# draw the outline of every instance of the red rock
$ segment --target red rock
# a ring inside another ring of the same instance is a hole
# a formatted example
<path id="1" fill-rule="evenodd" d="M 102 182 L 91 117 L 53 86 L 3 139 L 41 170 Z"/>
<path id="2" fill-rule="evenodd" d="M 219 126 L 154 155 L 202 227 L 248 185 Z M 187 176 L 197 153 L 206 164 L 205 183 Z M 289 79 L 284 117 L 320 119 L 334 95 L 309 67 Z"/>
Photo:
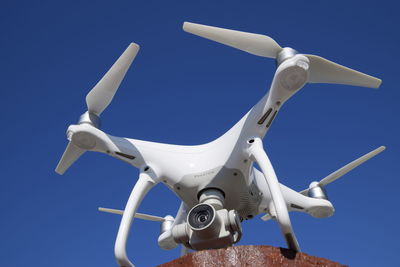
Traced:
<path id="1" fill-rule="evenodd" d="M 297 253 L 287 249 L 261 245 L 250 245 L 248 246 L 237 246 L 220 249 L 216 249 L 199 251 L 188 254 L 182 257 L 166 263 L 159 265 L 159 267 L 212 267 L 216 266 L 221 267 L 234 267 L 254 266 L 283 267 L 287 266 L 306 267 L 318 267 L 322 266 L 327 267 L 334 267 L 345 266 L 327 259 L 311 256 L 305 253 Z"/>

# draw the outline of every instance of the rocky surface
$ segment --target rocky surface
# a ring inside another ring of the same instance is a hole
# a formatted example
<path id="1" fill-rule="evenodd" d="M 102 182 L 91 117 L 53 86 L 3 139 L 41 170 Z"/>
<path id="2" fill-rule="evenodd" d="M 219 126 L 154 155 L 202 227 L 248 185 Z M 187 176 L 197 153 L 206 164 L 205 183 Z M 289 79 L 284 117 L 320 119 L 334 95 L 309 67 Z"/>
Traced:
<path id="1" fill-rule="evenodd" d="M 161 267 L 193 267 L 191 266 L 208 267 L 220 266 L 226 267 L 263 266 L 272 267 L 277 266 L 316 267 L 316 266 L 333 267 L 346 266 L 327 259 L 311 256 L 304 253 L 297 253 L 287 249 L 261 245 L 251 245 L 249 246 L 238 246 L 221 249 L 218 249 L 199 251 L 188 254 L 182 257 L 158 266 Z"/>

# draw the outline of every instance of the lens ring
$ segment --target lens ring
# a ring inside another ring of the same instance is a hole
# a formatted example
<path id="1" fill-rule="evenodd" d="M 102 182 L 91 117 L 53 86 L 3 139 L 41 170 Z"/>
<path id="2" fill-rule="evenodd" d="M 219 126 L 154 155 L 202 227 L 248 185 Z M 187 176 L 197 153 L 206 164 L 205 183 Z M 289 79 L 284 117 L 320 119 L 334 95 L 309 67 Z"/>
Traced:
<path id="1" fill-rule="evenodd" d="M 190 226 L 194 229 L 201 229 L 207 227 L 213 221 L 214 217 L 214 211 L 213 207 L 207 204 L 200 204 L 196 206 L 189 212 L 188 217 L 188 222 Z"/>

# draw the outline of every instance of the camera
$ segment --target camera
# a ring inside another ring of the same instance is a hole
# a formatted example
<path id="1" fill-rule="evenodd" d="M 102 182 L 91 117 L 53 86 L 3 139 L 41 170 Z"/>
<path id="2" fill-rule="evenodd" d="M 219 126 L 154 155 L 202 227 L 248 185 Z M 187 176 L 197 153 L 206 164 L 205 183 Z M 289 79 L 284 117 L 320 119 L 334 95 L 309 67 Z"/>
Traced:
<path id="1" fill-rule="evenodd" d="M 206 204 L 200 204 L 196 206 L 189 212 L 188 217 L 188 222 L 190 227 L 195 230 L 200 230 L 206 228 L 215 220 L 215 212 L 214 208 L 210 205 Z"/>
<path id="2" fill-rule="evenodd" d="M 180 243 L 191 249 L 198 250 L 213 248 L 220 248 L 227 247 L 239 241 L 242 233 L 239 215 L 235 210 L 228 210 L 223 208 L 223 199 L 216 203 L 216 196 L 210 194 L 202 201 L 204 202 L 194 206 L 188 213 L 186 222 L 175 226 L 172 229 L 172 235 L 176 243 Z"/>

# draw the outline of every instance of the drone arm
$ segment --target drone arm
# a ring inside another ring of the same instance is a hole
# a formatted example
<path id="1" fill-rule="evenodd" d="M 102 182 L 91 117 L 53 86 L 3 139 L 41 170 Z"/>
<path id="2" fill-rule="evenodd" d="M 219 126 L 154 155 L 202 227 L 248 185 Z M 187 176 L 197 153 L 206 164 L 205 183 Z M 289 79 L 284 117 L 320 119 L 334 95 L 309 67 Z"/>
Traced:
<path id="1" fill-rule="evenodd" d="M 144 163 L 144 161 L 135 145 L 132 143 L 130 139 L 112 136 L 104 132 L 97 128 L 85 123 L 75 125 L 71 125 L 68 129 L 68 134 L 70 141 L 69 147 L 72 147 L 79 151 L 83 151 L 79 155 L 86 151 L 92 151 L 104 153 L 123 161 L 136 167 L 141 167 Z M 66 157 L 64 155 L 56 171 L 61 174 L 78 158 L 76 156 L 73 161 L 69 160 L 67 165 L 63 163 L 67 160 L 62 160 Z"/>
<path id="2" fill-rule="evenodd" d="M 276 176 L 275 172 L 269 159 L 265 151 L 264 151 L 262 142 L 260 138 L 255 138 L 250 141 L 248 151 L 252 159 L 258 164 L 262 171 L 268 187 L 272 197 L 272 201 L 270 210 L 273 209 L 272 213 L 276 214 L 276 219 L 279 224 L 281 231 L 285 238 L 289 248 L 300 252 L 300 248 L 297 240 L 292 228 L 286 204 L 281 191 L 280 185 Z"/>
<path id="3" fill-rule="evenodd" d="M 286 60 L 279 65 L 276 71 L 269 91 L 249 112 L 242 120 L 245 121 L 240 124 L 237 124 L 243 134 L 247 136 L 256 136 L 263 137 L 271 126 L 277 114 L 284 103 L 303 87 L 307 80 L 307 65 L 308 59 L 301 55 L 297 55 L 294 57 Z"/>
<path id="4" fill-rule="evenodd" d="M 130 229 L 137 210 L 141 202 L 150 189 L 155 186 L 158 182 L 157 178 L 155 179 L 149 174 L 144 172 L 140 172 L 139 178 L 134 187 L 127 202 L 121 221 L 116 240 L 114 251 L 116 259 L 118 263 L 121 267 L 133 267 L 133 265 L 128 258 L 126 251 L 127 240 Z"/>

